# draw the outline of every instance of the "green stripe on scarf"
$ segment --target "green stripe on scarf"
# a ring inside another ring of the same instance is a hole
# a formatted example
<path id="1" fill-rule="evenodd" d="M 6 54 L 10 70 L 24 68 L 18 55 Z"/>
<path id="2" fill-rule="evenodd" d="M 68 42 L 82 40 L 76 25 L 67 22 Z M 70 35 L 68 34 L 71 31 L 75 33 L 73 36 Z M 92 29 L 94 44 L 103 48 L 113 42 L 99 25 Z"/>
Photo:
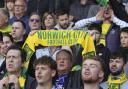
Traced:
<path id="1" fill-rule="evenodd" d="M 24 89 L 26 78 L 26 68 L 22 67 L 24 68 L 21 68 L 20 75 L 18 79 L 19 79 L 20 87 L 20 89 Z M 6 73 L 4 77 L 10 76 L 9 75 L 9 73 Z"/>
<path id="2" fill-rule="evenodd" d="M 109 89 L 120 89 L 120 85 L 128 80 L 127 75 L 124 73 L 123 73 L 118 77 L 113 77 L 111 74 L 108 78 Z"/>

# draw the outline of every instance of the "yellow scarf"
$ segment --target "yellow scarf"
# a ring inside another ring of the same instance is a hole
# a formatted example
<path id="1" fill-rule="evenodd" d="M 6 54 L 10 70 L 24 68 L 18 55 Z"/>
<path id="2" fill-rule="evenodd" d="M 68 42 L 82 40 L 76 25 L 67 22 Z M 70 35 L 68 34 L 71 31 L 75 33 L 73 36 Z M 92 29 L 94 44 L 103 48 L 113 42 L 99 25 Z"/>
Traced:
<path id="1" fill-rule="evenodd" d="M 91 54 L 95 55 L 95 48 L 93 40 L 89 34 L 87 32 L 79 30 L 42 30 L 44 31 L 39 31 L 33 35 L 34 36 L 29 35 L 24 44 L 22 48 L 27 52 L 26 62 L 24 66 L 25 66 L 26 70 L 27 70 L 29 62 L 31 58 L 31 57 L 35 51 L 35 47 L 40 45 L 45 46 L 70 46 L 74 45 L 79 44 L 81 45 L 83 49 L 82 54 L 85 55 L 93 55 Z"/>
<path id="2" fill-rule="evenodd" d="M 24 89 L 25 84 L 25 80 L 27 80 L 23 77 L 21 76 L 19 77 L 20 89 Z"/>
<path id="3" fill-rule="evenodd" d="M 107 89 L 120 89 L 120 85 L 127 81 L 128 79 L 125 73 L 123 73 L 118 77 L 116 78 L 118 79 L 114 79 L 111 74 L 108 78 L 108 80 L 109 88 Z"/>
<path id="4" fill-rule="evenodd" d="M 20 75 L 18 79 L 18 81 L 19 79 L 20 89 L 24 89 L 25 84 L 26 80 L 26 70 L 23 66 L 23 68 L 21 68 Z M 9 73 L 7 73 L 6 72 L 5 77 L 9 76 Z"/>
<path id="5" fill-rule="evenodd" d="M 107 34 L 109 31 L 111 24 L 104 24 L 106 23 L 102 24 L 102 33 L 100 39 L 100 43 L 104 45 L 105 47 L 106 45 L 106 40 L 105 42 L 106 39 L 105 38 Z"/>

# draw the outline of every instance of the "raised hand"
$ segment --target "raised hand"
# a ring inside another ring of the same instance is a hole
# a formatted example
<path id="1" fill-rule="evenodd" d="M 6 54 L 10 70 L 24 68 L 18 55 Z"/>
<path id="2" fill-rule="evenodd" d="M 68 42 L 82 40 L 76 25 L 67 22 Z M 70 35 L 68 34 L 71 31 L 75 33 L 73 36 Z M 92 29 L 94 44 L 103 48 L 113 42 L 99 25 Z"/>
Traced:
<path id="1" fill-rule="evenodd" d="M 115 16 L 114 12 L 111 8 L 110 12 L 111 16 L 111 19 L 112 21 Z"/>
<path id="2" fill-rule="evenodd" d="M 8 77 L 4 77 L 1 81 L 0 79 L 0 89 L 6 89 L 8 85 Z"/>
<path id="3" fill-rule="evenodd" d="M 40 30 L 34 30 L 30 32 L 29 35 L 32 36 L 37 32 Z"/>
<path id="4" fill-rule="evenodd" d="M 99 11 L 96 16 L 96 20 L 103 20 L 104 19 L 103 16 L 104 12 L 104 8 L 101 7 Z"/>
<path id="5" fill-rule="evenodd" d="M 20 89 L 20 86 L 18 78 L 16 75 L 9 75 L 9 80 L 8 81 L 9 83 L 13 83 L 15 88 L 13 89 Z"/>

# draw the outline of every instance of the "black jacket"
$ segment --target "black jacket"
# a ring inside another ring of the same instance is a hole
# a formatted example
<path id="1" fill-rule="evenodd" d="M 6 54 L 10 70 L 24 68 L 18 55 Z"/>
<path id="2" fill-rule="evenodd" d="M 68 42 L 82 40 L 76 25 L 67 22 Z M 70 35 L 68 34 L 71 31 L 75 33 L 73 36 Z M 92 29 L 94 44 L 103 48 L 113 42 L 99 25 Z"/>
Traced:
<path id="1" fill-rule="evenodd" d="M 102 60 L 104 64 L 103 65 L 104 69 L 103 67 L 104 71 L 104 80 L 102 81 L 106 81 L 108 77 L 108 76 L 110 73 L 109 65 L 109 61 L 111 54 L 110 50 L 102 44 L 100 44 L 96 46 L 96 53 Z"/>
<path id="2" fill-rule="evenodd" d="M 82 89 L 83 87 L 83 85 L 81 75 L 81 70 L 79 71 L 75 71 L 70 73 L 69 75 L 69 79 L 67 87 L 64 89 Z"/>
<path id="3" fill-rule="evenodd" d="M 128 15 L 125 10 L 125 6 L 121 3 L 120 3 L 116 0 L 109 0 L 110 4 L 111 5 L 115 15 L 120 19 L 124 21 L 128 22 Z"/>

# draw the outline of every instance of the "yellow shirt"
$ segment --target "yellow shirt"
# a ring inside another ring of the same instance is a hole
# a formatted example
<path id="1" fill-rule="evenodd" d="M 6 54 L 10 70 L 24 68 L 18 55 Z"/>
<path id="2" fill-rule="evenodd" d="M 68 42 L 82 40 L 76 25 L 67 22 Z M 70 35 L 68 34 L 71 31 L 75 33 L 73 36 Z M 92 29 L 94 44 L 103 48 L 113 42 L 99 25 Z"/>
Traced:
<path id="1" fill-rule="evenodd" d="M 106 36 L 108 32 L 111 25 L 112 24 L 102 24 L 102 35 L 101 33 L 100 43 L 104 45 L 105 47 L 106 45 L 105 36 Z"/>

